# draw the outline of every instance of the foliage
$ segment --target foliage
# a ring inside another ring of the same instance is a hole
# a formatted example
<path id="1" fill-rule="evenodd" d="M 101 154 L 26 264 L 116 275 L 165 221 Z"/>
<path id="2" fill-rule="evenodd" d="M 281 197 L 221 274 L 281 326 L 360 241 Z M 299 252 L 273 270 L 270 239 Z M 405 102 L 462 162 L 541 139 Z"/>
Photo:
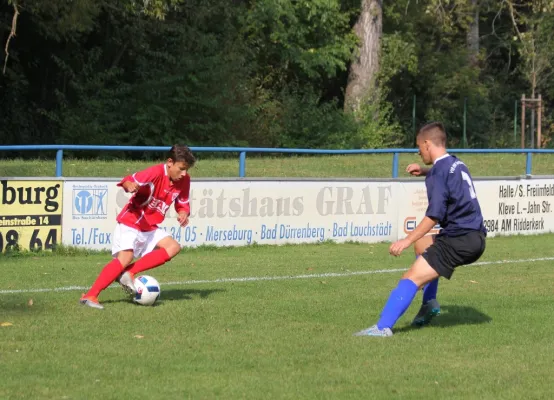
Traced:
<path id="1" fill-rule="evenodd" d="M 293 148 L 348 148 L 356 145 L 352 141 L 358 130 L 356 123 L 351 115 L 345 114 L 336 102 L 320 102 L 320 97 L 313 93 L 303 91 L 298 87 L 294 87 L 281 93 L 281 102 L 283 114 L 279 132 L 278 147 Z"/>
<path id="2" fill-rule="evenodd" d="M 524 94 L 542 93 L 545 108 L 543 133 L 550 147 L 553 132 L 554 81 L 552 77 L 554 58 L 554 3 L 550 0 L 448 0 L 392 1 L 383 4 L 383 31 L 377 93 L 370 94 L 378 103 L 364 106 L 356 121 L 342 112 L 349 63 L 358 44 L 352 29 L 360 10 L 361 0 L 334 0 L 94 0 L 11 0 L 0 4 L 0 43 L 10 45 L 5 74 L 0 74 L 0 144 L 45 143 L 166 145 L 177 141 L 206 146 L 353 147 L 413 146 L 413 129 L 430 120 L 439 118 L 447 125 L 452 145 L 460 145 L 464 128 L 464 102 L 467 106 L 465 126 L 471 147 L 513 146 L 514 103 Z M 475 23 L 478 10 L 479 53 L 473 62 L 468 45 L 468 32 Z M 8 42 L 12 30 L 16 6 L 18 11 L 17 30 Z"/>
<path id="3" fill-rule="evenodd" d="M 258 63 L 264 75 L 270 77 L 269 82 L 278 83 L 292 79 L 319 80 L 326 78 L 333 78 L 338 72 L 347 70 L 347 63 L 356 44 L 356 39 L 349 27 L 349 14 L 342 11 L 339 0 L 309 0 L 291 1 L 259 0 L 253 1 L 244 19 L 244 30 L 249 46 L 255 53 Z"/>

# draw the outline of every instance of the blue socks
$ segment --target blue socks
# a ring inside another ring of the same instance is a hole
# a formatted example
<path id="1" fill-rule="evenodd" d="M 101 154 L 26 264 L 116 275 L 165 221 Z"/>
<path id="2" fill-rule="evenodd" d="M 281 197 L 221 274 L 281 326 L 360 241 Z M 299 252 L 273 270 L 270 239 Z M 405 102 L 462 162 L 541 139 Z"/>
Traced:
<path id="1" fill-rule="evenodd" d="M 392 328 L 397 321 L 407 309 L 416 295 L 418 288 L 414 282 L 408 279 L 401 279 L 397 286 L 391 293 L 387 302 L 384 307 L 377 325 L 378 329 Z"/>
<path id="2" fill-rule="evenodd" d="M 423 304 L 425 304 L 429 301 L 435 299 L 436 299 L 439 279 L 438 278 L 426 284 L 423 289 Z"/>
<path id="3" fill-rule="evenodd" d="M 425 285 L 423 289 L 423 297 L 422 304 L 426 304 L 427 302 L 431 300 L 436 299 L 438 288 L 438 278 L 434 280 Z M 416 260 L 419 256 L 419 254 L 416 258 Z"/>

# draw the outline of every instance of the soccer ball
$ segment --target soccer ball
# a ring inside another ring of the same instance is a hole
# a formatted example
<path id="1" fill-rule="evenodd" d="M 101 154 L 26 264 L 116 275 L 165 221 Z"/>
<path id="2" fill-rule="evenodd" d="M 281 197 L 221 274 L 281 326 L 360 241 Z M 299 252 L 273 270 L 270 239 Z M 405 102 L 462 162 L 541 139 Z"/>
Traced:
<path id="1" fill-rule="evenodd" d="M 160 286 L 158 282 L 155 278 L 145 275 L 135 277 L 134 284 L 137 291 L 133 299 L 137 303 L 142 305 L 149 306 L 153 305 L 159 299 L 160 295 Z"/>

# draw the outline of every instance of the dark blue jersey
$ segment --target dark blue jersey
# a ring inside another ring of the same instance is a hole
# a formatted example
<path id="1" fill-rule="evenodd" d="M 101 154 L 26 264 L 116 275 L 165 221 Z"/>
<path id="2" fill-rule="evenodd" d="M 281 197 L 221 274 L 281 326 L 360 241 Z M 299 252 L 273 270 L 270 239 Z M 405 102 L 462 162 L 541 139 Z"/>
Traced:
<path id="1" fill-rule="evenodd" d="M 473 231 L 480 231 L 487 233 L 483 223 L 483 217 L 472 180 L 467 166 L 455 156 L 446 155 L 436 160 L 426 177 L 425 181 L 428 199 L 427 217 L 438 220 L 442 229 L 438 235 L 457 236 Z"/>

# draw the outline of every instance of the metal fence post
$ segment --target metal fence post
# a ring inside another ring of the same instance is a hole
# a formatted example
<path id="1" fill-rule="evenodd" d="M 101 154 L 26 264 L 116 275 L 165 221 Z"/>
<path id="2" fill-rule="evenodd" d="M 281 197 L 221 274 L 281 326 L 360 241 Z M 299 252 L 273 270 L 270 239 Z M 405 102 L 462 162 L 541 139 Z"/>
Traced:
<path id="1" fill-rule="evenodd" d="M 246 157 L 246 153 L 245 151 L 241 151 L 239 157 L 239 177 L 243 178 L 244 176 L 245 178 L 245 167 Z"/>
<path id="2" fill-rule="evenodd" d="M 56 153 L 56 173 L 55 171 L 56 177 L 61 177 L 63 169 L 62 170 L 63 154 L 63 150 L 59 149 Z"/>
<path id="3" fill-rule="evenodd" d="M 526 155 L 526 175 L 532 175 L 532 153 L 528 151 Z"/>
<path id="4" fill-rule="evenodd" d="M 392 178 L 396 178 L 398 177 L 399 159 L 399 153 L 395 152 L 396 153 L 393 153 L 392 172 Z"/>

